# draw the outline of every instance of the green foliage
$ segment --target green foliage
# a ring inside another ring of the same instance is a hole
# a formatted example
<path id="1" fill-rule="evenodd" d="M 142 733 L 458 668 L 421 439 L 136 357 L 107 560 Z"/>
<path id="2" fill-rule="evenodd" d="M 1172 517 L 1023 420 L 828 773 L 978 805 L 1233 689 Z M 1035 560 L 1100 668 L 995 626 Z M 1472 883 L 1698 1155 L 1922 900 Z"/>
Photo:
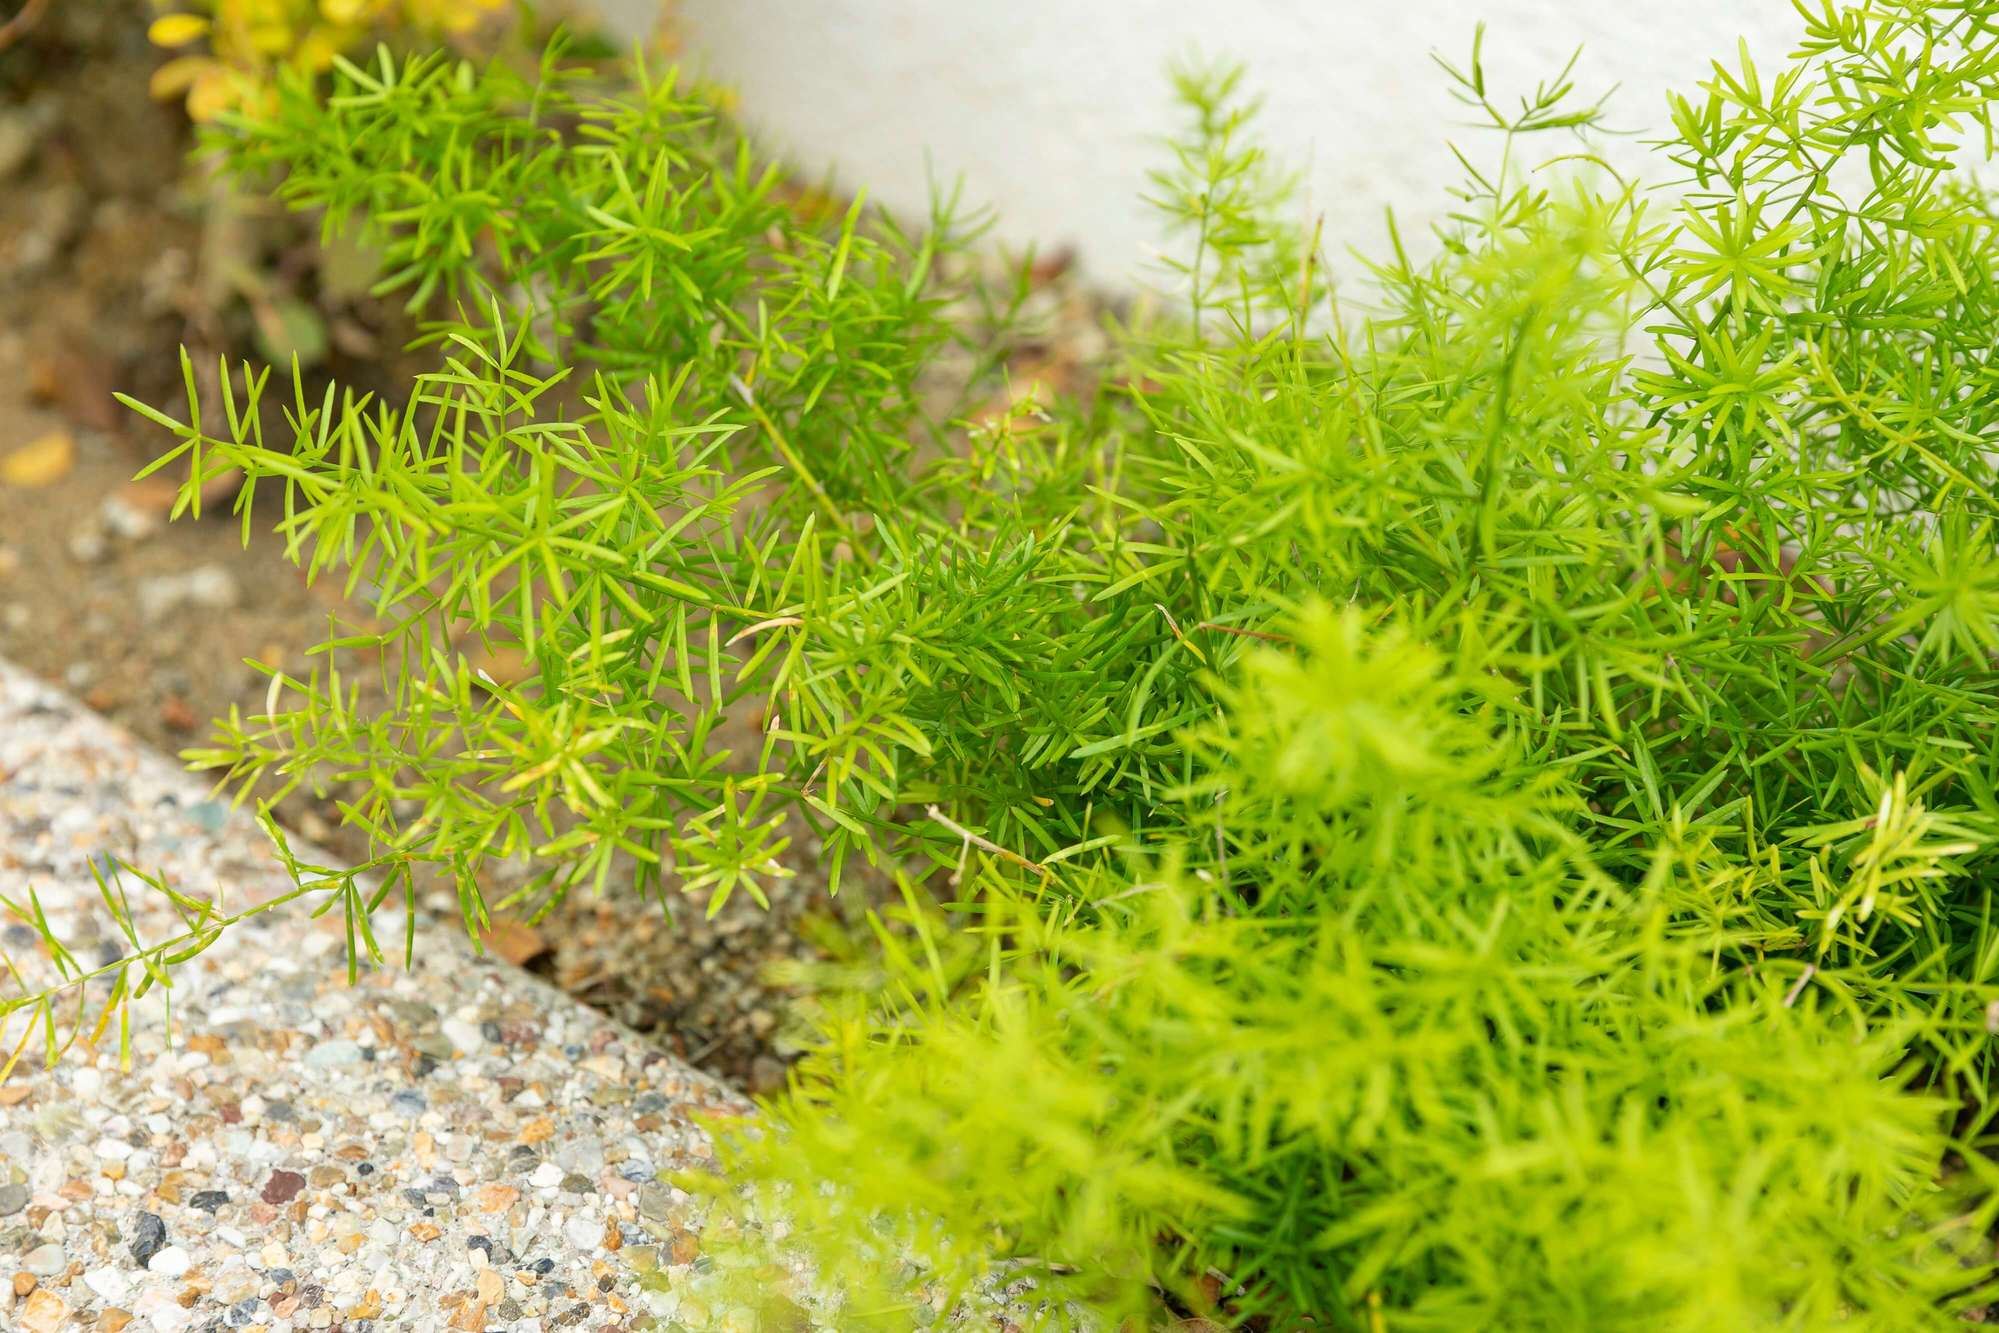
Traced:
<path id="1" fill-rule="evenodd" d="M 867 211 L 788 211 L 773 176 L 671 80 L 607 93 L 550 62 L 536 82 L 434 62 L 342 68 L 324 99 L 293 82 L 271 116 L 229 126 L 232 160 L 300 205 L 359 222 L 433 326 L 440 363 L 400 405 L 294 395 L 281 441 L 265 443 L 257 374 L 216 415 L 139 409 L 178 436 L 195 485 L 230 466 L 275 484 L 293 559 L 367 596 L 379 623 L 331 639 L 321 675 L 275 679 L 268 715 L 233 719 L 196 759 L 266 791 L 335 774 L 360 786 L 347 812 L 393 864 L 447 870 L 476 923 L 482 861 L 530 851 L 552 895 L 580 882 L 758 893 L 803 825 L 838 871 L 857 852 L 902 885 L 866 950 L 824 977 L 822 1042 L 764 1128 L 728 1139 L 723 1203 L 789 1230 L 851 1328 L 918 1323 L 917 1296 L 1031 1278 L 1050 1319 L 1149 1320 L 1168 1308 L 1277 1329 L 1938 1327 L 1992 1299 L 1994 932 L 1999 620 L 1992 373 L 1999 272 L 1992 200 L 1959 166 L 1999 91 L 1999 7 L 1887 0 L 1801 11 L 1805 37 L 1774 75 L 1740 57 L 1672 106 L 1659 190 L 1522 168 L 1595 125 L 1563 74 L 1507 111 L 1474 58 L 1448 75 L 1504 142 L 1493 168 L 1471 168 L 1432 259 L 1393 235 L 1365 308 L 1341 306 L 1226 73 L 1182 77 L 1191 123 L 1151 192 L 1185 242 L 1186 318 L 1125 336 L 1126 367 L 1097 400 L 964 432 L 930 409 L 925 367 L 949 339 L 941 221 L 914 240 Z M 518 685 L 475 677 L 472 648 L 518 649 L 535 667 Z M 362 703 L 354 660 L 380 672 L 385 697 Z"/>

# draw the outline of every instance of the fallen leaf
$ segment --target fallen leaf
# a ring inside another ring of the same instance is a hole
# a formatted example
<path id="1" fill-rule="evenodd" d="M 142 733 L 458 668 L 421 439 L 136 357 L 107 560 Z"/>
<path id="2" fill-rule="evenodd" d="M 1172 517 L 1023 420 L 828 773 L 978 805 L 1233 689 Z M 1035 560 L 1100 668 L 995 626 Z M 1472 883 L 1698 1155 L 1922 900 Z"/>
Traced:
<path id="1" fill-rule="evenodd" d="M 1037 256 L 1027 272 L 1030 285 L 1036 288 L 1044 287 L 1065 275 L 1075 266 L 1077 255 L 1075 247 L 1066 245 L 1042 255 Z"/>
<path id="2" fill-rule="evenodd" d="M 169 515 L 180 492 L 180 485 L 156 474 L 124 483 L 117 493 L 118 500 L 137 513 L 153 517 L 165 517 Z"/>
<path id="3" fill-rule="evenodd" d="M 160 707 L 160 722 L 170 730 L 178 732 L 188 732 L 194 730 L 199 724 L 199 719 L 186 701 L 178 696 L 168 696 Z"/>
<path id="4" fill-rule="evenodd" d="M 510 963 L 519 967 L 549 951 L 549 945 L 540 932 L 528 924 L 508 918 L 501 918 L 494 921 L 491 927 L 482 937 L 484 948 Z"/>
<path id="5" fill-rule="evenodd" d="M 33 355 L 29 367 L 29 391 L 37 401 L 55 404 L 75 426 L 106 432 L 119 431 L 126 419 L 124 411 L 117 405 L 109 372 L 103 360 L 71 343 L 59 341 Z"/>
<path id="6" fill-rule="evenodd" d="M 75 464 L 75 446 L 73 438 L 66 432 L 58 431 L 47 434 L 0 457 L 0 483 L 23 488 L 37 488 L 51 485 L 69 473 Z"/>

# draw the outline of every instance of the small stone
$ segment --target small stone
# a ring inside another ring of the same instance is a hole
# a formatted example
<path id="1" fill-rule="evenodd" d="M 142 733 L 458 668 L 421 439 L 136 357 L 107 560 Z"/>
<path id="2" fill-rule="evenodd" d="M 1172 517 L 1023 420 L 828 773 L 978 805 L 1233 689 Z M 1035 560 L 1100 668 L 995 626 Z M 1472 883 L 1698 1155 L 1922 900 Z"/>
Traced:
<path id="1" fill-rule="evenodd" d="M 345 1181 L 345 1175 L 340 1168 L 328 1164 L 312 1167 L 309 1177 L 310 1183 L 317 1188 L 329 1188 Z"/>
<path id="2" fill-rule="evenodd" d="M 209 834 L 220 833 L 225 824 L 229 809 L 225 802 L 209 799 L 187 806 L 183 812 L 188 821 Z"/>
<path id="3" fill-rule="evenodd" d="M 673 1213 L 673 1201 L 669 1188 L 661 1182 L 651 1181 L 641 1186 L 638 1195 L 638 1208 L 641 1215 L 655 1221 L 665 1221 Z"/>
<path id="4" fill-rule="evenodd" d="M 131 1231 L 130 1252 L 133 1258 L 139 1265 L 144 1266 L 167 1244 L 167 1232 L 163 1221 L 158 1215 L 142 1210 L 135 1216 Z"/>
<path id="5" fill-rule="evenodd" d="M 565 1225 L 563 1231 L 566 1240 L 578 1250 L 591 1251 L 597 1248 L 602 1239 L 602 1228 L 586 1218 L 578 1217 L 569 1220 Z"/>
<path id="6" fill-rule="evenodd" d="M 100 1333 L 121 1333 L 132 1321 L 133 1316 L 130 1312 L 114 1306 L 106 1308 L 99 1313 L 96 1326 Z"/>
<path id="7" fill-rule="evenodd" d="M 442 1033 L 458 1051 L 469 1054 L 478 1052 L 485 1044 L 485 1038 L 478 1024 L 455 1018 L 445 1020 L 441 1025 Z"/>
<path id="8" fill-rule="evenodd" d="M 181 573 L 160 575 L 140 580 L 136 586 L 135 593 L 141 614 L 147 621 L 157 621 L 170 613 L 186 607 L 219 610 L 235 606 L 241 595 L 235 578 L 221 565 L 209 564 Z"/>
<path id="9" fill-rule="evenodd" d="M 188 1201 L 193 1208 L 213 1214 L 229 1202 L 226 1192 L 215 1190 L 195 1192 Z"/>
<path id="10" fill-rule="evenodd" d="M 303 1059 L 304 1065 L 314 1068 L 329 1068 L 357 1063 L 363 1058 L 359 1044 L 349 1040 L 331 1040 L 318 1043 L 308 1050 Z"/>
<path id="11" fill-rule="evenodd" d="M 475 1206 L 480 1213 L 504 1212 L 519 1200 L 520 1192 L 516 1187 L 500 1183 L 492 1183 L 481 1187 L 474 1195 Z"/>
<path id="12" fill-rule="evenodd" d="M 504 1297 L 504 1281 L 494 1269 L 488 1268 L 479 1271 L 476 1286 L 479 1300 L 490 1306 L 498 1303 Z"/>
<path id="13" fill-rule="evenodd" d="M 30 1293 L 39 1284 L 36 1276 L 25 1271 L 20 1271 L 15 1273 L 12 1279 L 12 1289 L 16 1297 L 23 1297 Z"/>
<path id="14" fill-rule="evenodd" d="M 268 1179 L 260 1195 L 264 1202 L 274 1205 L 281 1205 L 294 1199 L 305 1186 L 306 1180 L 304 1176 L 295 1172 L 276 1169 Z"/>
<path id="15" fill-rule="evenodd" d="M 94 522 L 79 527 L 68 536 L 67 548 L 71 558 L 79 564 L 90 565 L 99 563 L 107 559 L 110 553 L 109 546 L 101 529 Z"/>
<path id="16" fill-rule="evenodd" d="M 20 1310 L 20 1326 L 24 1333 L 57 1333 L 69 1313 L 67 1304 L 60 1298 L 45 1289 L 38 1289 L 29 1296 Z"/>
<path id="17" fill-rule="evenodd" d="M 28 1252 L 23 1259 L 23 1265 L 29 1273 L 43 1277 L 51 1276 L 61 1271 L 65 1266 L 65 1259 L 62 1250 L 53 1243 L 42 1245 Z"/>
<path id="18" fill-rule="evenodd" d="M 135 506 L 123 496 L 113 495 L 104 500 L 98 511 L 99 520 L 103 528 L 110 536 L 127 541 L 142 540 L 152 535 L 159 527 L 156 516 Z"/>
<path id="19" fill-rule="evenodd" d="M 441 1234 L 441 1230 L 433 1223 L 426 1220 L 419 1220 L 410 1226 L 409 1233 L 412 1237 L 420 1242 L 426 1243 L 436 1240 Z"/>
<path id="20" fill-rule="evenodd" d="M 140 1296 L 132 1308 L 136 1318 L 145 1321 L 155 1333 L 181 1333 L 192 1322 L 193 1316 L 185 1307 L 181 1306 L 175 1293 L 163 1287 L 153 1287 Z"/>
<path id="21" fill-rule="evenodd" d="M 84 1285 L 92 1292 L 105 1300 L 115 1302 L 123 1298 L 130 1289 L 130 1281 L 120 1269 L 103 1267 L 85 1272 L 83 1279 Z"/>
<path id="22" fill-rule="evenodd" d="M 563 1176 L 560 1182 L 560 1188 L 565 1192 L 576 1194 L 589 1194 L 594 1192 L 594 1185 L 588 1177 L 579 1173 L 570 1173 Z"/>
<path id="23" fill-rule="evenodd" d="M 10 1216 L 20 1212 L 24 1209 L 31 1193 L 25 1184 L 11 1183 L 0 1185 L 0 1217 Z"/>
<path id="24" fill-rule="evenodd" d="M 535 1188 L 552 1188 L 560 1184 L 566 1175 L 557 1165 L 545 1162 L 538 1166 L 528 1179 Z"/>
<path id="25" fill-rule="evenodd" d="M 177 1277 L 186 1273 L 191 1265 L 190 1254 L 181 1246 L 168 1246 L 153 1256 L 147 1264 L 148 1272 L 168 1277 Z"/>

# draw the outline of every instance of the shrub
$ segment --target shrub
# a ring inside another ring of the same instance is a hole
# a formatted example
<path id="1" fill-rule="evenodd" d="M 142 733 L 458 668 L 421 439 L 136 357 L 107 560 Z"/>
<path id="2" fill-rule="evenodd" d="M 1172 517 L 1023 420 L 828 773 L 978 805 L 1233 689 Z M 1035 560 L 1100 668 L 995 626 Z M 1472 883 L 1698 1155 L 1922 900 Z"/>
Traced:
<path id="1" fill-rule="evenodd" d="M 360 787 L 346 809 L 391 865 L 448 872 L 476 924 L 482 860 L 532 852 L 547 896 L 626 878 L 721 899 L 780 875 L 795 820 L 820 840 L 835 880 L 857 852 L 901 888 L 868 950 L 822 978 L 821 1043 L 766 1124 L 727 1137 L 723 1202 L 787 1229 L 850 1326 L 909 1327 L 983 1284 L 1029 1279 L 1049 1318 L 1148 1319 L 1167 1309 L 1269 1328 L 1909 1328 L 1943 1324 L 1991 1299 L 1995 758 L 1994 208 L 1959 166 L 1962 135 L 1990 138 L 1999 46 L 1991 3 L 1802 8 L 1800 45 L 1773 75 L 1740 56 L 1671 107 L 1657 190 L 1523 169 L 1597 123 L 1564 76 L 1504 108 L 1476 59 L 1448 75 L 1504 146 L 1469 178 L 1431 259 L 1392 236 L 1365 308 L 1337 302 L 1310 230 L 1293 226 L 1231 75 L 1186 74 L 1190 122 L 1153 191 L 1183 240 L 1185 317 L 1129 332 L 1104 393 L 966 432 L 926 408 L 925 366 L 954 335 L 939 260 L 957 243 L 942 215 L 917 238 L 864 209 L 804 217 L 777 201 L 774 176 L 670 80 L 605 94 L 551 63 L 534 84 L 433 60 L 340 67 L 326 98 L 291 80 L 269 114 L 229 122 L 233 162 L 385 249 L 440 355 L 403 405 L 297 395 L 267 444 L 256 374 L 216 412 L 140 410 L 178 436 L 191 487 L 230 466 L 275 484 L 293 559 L 368 598 L 378 626 L 331 639 L 320 675 L 274 677 L 269 715 L 231 719 L 196 760 L 269 790 L 335 773 Z M 475 677 L 470 652 L 500 647 L 534 664 L 519 685 Z M 384 681 L 380 708 L 358 703 L 352 658 Z"/>

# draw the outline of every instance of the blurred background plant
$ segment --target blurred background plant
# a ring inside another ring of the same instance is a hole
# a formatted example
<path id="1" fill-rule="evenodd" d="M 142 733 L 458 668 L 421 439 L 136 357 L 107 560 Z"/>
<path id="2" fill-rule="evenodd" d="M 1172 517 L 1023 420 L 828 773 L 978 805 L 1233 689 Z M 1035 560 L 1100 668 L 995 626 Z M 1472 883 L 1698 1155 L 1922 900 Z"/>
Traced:
<path id="1" fill-rule="evenodd" d="M 269 96 L 278 70 L 323 73 L 334 57 L 393 32 L 420 39 L 461 36 L 507 12 L 506 0 L 192 0 L 154 18 L 147 33 L 156 46 L 177 53 L 154 73 L 149 88 L 157 98 L 184 98 L 188 114 L 196 121 L 209 121 L 226 111 L 244 109 Z M 162 9 L 173 0 L 154 0 Z"/>

